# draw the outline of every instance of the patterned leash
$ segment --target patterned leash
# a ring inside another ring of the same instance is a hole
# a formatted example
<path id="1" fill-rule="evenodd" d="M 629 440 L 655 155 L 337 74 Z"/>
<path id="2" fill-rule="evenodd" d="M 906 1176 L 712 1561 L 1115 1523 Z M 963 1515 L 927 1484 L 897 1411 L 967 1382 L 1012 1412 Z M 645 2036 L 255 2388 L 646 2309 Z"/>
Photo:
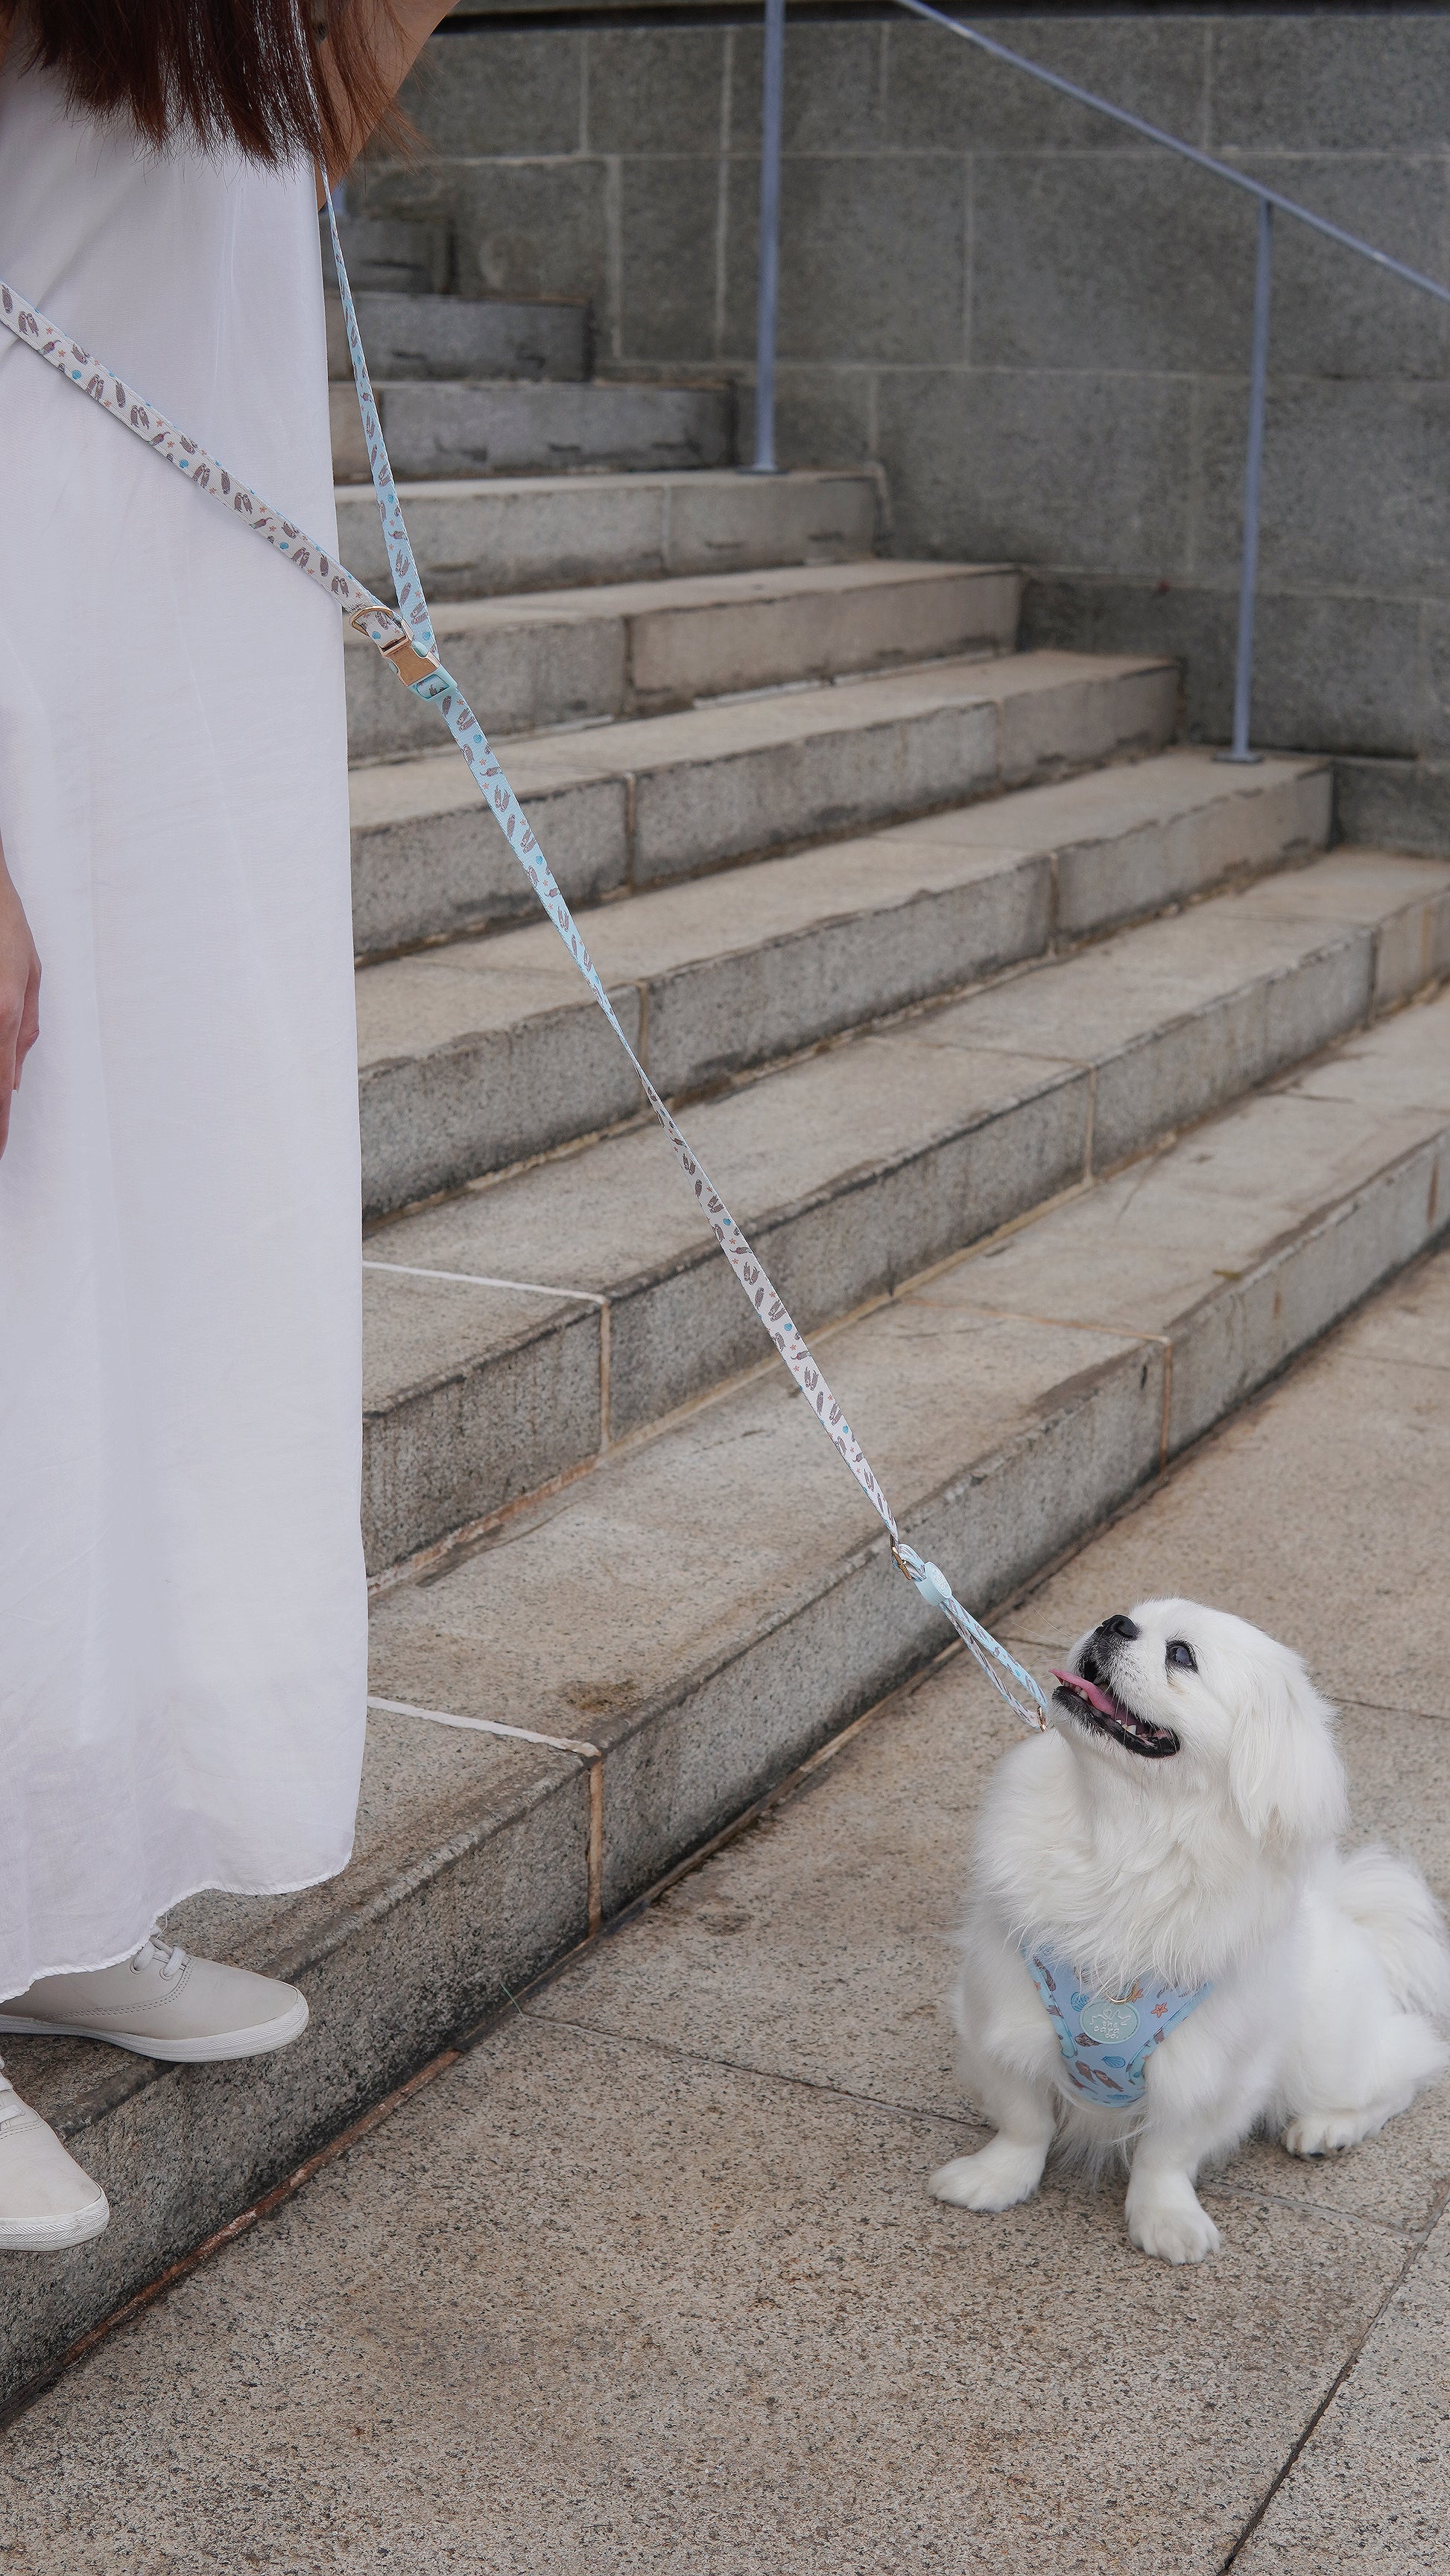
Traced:
<path id="1" fill-rule="evenodd" d="M 371 470 L 398 602 L 392 609 L 150 404 L 0 280 L 0 324 L 144 441 L 160 456 L 333 598 L 346 621 L 376 646 L 407 687 L 445 721 L 501 831 L 628 1057 L 646 1099 L 722 1252 L 814 1414 L 884 1524 L 897 1565 L 927 1602 L 944 1615 L 994 1687 L 1025 1723 L 1043 1729 L 1048 1725 L 1048 1702 L 1034 1678 L 959 1602 L 944 1574 L 903 1541 L 886 1497 L 808 1346 L 743 1234 L 637 1058 L 513 790 L 459 687 L 442 665 L 373 399 L 332 204 L 328 203 L 332 245 Z M 1025 1706 L 1003 1674 L 1028 1695 Z"/>

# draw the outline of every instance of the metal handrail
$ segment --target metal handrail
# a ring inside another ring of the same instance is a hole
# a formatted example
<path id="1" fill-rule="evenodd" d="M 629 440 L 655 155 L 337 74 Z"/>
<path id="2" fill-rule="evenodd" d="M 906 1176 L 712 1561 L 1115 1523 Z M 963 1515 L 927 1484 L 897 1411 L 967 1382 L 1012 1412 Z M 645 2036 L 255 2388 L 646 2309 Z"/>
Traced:
<path id="1" fill-rule="evenodd" d="M 1177 155 L 1258 200 L 1258 214 L 1232 748 L 1219 757 L 1244 764 L 1260 758 L 1248 747 L 1272 264 L 1272 217 L 1277 210 L 1443 303 L 1450 304 L 1450 287 L 1429 277 L 1210 154 L 1006 46 L 923 0 L 896 0 L 907 13 L 941 27 L 996 60 Z M 786 0 L 766 0 L 763 102 L 755 472 L 773 472 L 784 10 Z"/>
<path id="2" fill-rule="evenodd" d="M 773 473 L 776 469 L 774 434 L 784 27 L 785 0 L 766 0 L 763 79 L 757 337 L 756 444 L 754 472 Z"/>

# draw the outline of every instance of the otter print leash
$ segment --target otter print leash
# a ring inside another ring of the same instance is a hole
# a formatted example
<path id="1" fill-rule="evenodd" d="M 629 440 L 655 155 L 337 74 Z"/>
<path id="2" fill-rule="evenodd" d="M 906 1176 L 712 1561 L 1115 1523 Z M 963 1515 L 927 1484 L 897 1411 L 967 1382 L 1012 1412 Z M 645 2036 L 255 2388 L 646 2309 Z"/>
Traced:
<path id="1" fill-rule="evenodd" d="M 402 682 L 445 722 L 499 828 L 623 1049 L 705 1220 L 801 1393 L 887 1530 L 894 1559 L 925 1601 L 943 1614 L 991 1683 L 1024 1722 L 1040 1729 L 1048 1723 L 1048 1702 L 1034 1678 L 958 1601 L 944 1574 L 903 1541 L 889 1503 L 818 1364 L 748 1242 L 631 1047 L 562 894 L 497 757 L 458 686 L 441 662 L 372 394 L 334 213 L 328 202 L 332 244 L 369 461 L 398 603 L 390 609 L 313 540 L 178 428 L 149 401 L 0 280 L 0 325 L 149 446 L 156 454 L 331 597 L 342 616 L 388 660 Z"/>

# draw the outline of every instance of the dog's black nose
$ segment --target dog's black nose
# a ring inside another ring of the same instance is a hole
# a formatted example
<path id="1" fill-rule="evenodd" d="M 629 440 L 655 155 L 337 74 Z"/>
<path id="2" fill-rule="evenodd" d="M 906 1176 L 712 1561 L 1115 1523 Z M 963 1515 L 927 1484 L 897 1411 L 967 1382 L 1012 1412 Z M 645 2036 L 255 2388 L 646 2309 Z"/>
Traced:
<path id="1" fill-rule="evenodd" d="M 1141 1633 L 1135 1622 L 1125 1614 L 1114 1614 L 1100 1622 L 1097 1633 L 1103 1636 L 1116 1637 L 1128 1642 L 1136 1640 Z"/>

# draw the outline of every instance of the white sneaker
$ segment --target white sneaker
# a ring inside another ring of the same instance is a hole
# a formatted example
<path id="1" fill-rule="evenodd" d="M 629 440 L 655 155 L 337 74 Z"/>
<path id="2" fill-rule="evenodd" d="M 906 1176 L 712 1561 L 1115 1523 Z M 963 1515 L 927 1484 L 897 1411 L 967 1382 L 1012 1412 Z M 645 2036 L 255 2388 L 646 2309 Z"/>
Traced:
<path id="1" fill-rule="evenodd" d="M 103 2040 L 147 2057 L 185 2064 L 242 2058 L 281 2048 L 300 2036 L 310 2017 L 306 2000 L 299 1989 L 236 1967 L 195 1957 L 152 1934 L 131 1958 L 107 1969 L 44 1978 L 0 2008 L 0 2035 L 64 2035 Z"/>
<path id="2" fill-rule="evenodd" d="M 36 2252 L 54 2251 L 84 2242 L 103 2231 L 111 2215 L 105 2195 L 69 2154 L 60 2140 L 33 2109 L 23 2102 L 0 2070 L 0 2249 Z"/>

